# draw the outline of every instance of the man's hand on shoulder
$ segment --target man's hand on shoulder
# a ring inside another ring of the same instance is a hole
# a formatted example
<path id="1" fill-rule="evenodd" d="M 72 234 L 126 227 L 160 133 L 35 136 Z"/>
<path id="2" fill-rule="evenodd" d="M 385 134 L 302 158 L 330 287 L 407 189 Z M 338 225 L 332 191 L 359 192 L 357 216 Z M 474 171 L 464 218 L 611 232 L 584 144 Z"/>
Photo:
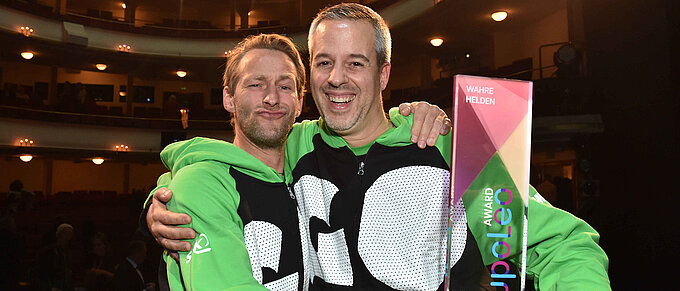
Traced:
<path id="1" fill-rule="evenodd" d="M 452 121 L 443 110 L 436 105 L 433 105 L 423 101 L 418 101 L 420 102 L 403 103 L 399 105 L 399 110 L 402 115 L 407 116 L 412 113 L 414 114 L 413 119 L 412 132 L 412 142 L 417 143 L 419 148 L 424 148 L 427 146 L 434 146 L 439 136 L 448 134 L 451 129 Z"/>
<path id="2" fill-rule="evenodd" d="M 196 235 L 194 230 L 190 228 L 175 226 L 191 223 L 191 216 L 181 213 L 175 213 L 168 210 L 166 204 L 172 197 L 172 192 L 167 188 L 159 188 L 153 195 L 152 202 L 146 217 L 147 224 L 150 232 L 153 237 L 161 246 L 170 251 L 188 251 L 192 248 L 190 243 L 182 240 L 193 239 Z M 176 252 L 170 252 L 173 258 L 178 259 Z"/>

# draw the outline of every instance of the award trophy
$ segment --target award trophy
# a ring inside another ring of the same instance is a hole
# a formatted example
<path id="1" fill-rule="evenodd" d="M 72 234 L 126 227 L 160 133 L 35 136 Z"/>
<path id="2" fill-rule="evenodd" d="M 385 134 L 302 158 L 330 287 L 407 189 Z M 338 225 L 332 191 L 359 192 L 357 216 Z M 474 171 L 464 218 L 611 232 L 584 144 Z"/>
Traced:
<path id="1" fill-rule="evenodd" d="M 452 234 L 452 229 L 459 228 L 466 223 L 477 242 L 483 262 L 489 272 L 481 284 L 506 290 L 524 290 L 526 269 L 527 220 L 529 185 L 532 91 L 532 82 L 461 75 L 455 75 L 454 82 L 453 138 L 451 169 L 452 173 L 447 240 L 445 290 L 456 290 L 449 285 L 450 281 L 455 282 L 456 278 L 450 278 L 451 266 L 455 264 L 461 248 L 455 246 L 462 241 Z M 461 198 L 464 206 L 464 216 L 453 208 Z"/>

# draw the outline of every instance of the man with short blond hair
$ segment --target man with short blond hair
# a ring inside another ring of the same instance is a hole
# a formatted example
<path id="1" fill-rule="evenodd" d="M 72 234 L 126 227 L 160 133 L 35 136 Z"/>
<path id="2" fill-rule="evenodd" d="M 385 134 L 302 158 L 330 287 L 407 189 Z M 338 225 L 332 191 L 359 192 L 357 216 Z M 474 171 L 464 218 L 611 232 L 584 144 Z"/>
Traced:
<path id="1" fill-rule="evenodd" d="M 179 252 L 179 260 L 174 260 L 166 252 L 167 281 L 171 290 L 221 290 L 231 288 L 245 288 L 249 290 L 306 290 L 308 281 L 303 258 L 306 251 L 299 227 L 297 202 L 291 196 L 283 175 L 285 141 L 295 119 L 301 112 L 305 80 L 305 70 L 298 52 L 289 38 L 273 34 L 247 37 L 233 49 L 228 57 L 224 77 L 224 108 L 231 113 L 235 136 L 233 144 L 218 140 L 199 137 L 169 145 L 161 153 L 162 160 L 171 171 L 160 178 L 174 193 L 173 200 L 168 203 L 168 210 L 190 214 L 193 219 L 190 225 L 199 235 L 190 241 L 192 248 L 189 252 Z"/>

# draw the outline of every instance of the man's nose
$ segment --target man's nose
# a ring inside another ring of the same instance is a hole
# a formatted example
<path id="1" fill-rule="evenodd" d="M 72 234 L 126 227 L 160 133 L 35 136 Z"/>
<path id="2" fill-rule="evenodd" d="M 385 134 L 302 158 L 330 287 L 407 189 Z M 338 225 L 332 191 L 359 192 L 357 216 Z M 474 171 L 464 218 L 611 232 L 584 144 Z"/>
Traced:
<path id="1" fill-rule="evenodd" d="M 268 86 L 268 90 L 267 88 L 266 93 L 264 100 L 263 98 L 263 103 L 272 106 L 278 105 L 279 101 L 279 93 L 276 86 L 275 85 L 273 86 Z"/>
<path id="2" fill-rule="evenodd" d="M 339 87 L 343 84 L 347 83 L 347 78 L 344 66 L 343 65 L 339 63 L 335 63 L 332 68 L 328 79 L 328 82 L 335 87 Z"/>

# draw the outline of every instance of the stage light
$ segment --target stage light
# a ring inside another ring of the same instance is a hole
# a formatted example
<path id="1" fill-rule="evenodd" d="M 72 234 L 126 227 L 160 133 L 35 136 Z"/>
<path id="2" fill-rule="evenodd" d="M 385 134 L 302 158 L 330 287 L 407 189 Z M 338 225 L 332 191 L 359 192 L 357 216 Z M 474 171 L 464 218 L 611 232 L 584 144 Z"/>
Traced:
<path id="1" fill-rule="evenodd" d="M 431 39 L 430 42 L 432 46 L 437 47 L 441 46 L 443 43 L 443 39 L 441 38 L 436 37 Z"/>
<path id="2" fill-rule="evenodd" d="M 22 58 L 27 59 L 27 60 L 32 59 L 34 55 L 33 53 L 28 51 L 23 51 L 25 52 L 21 52 L 21 54 Z"/>
<path id="3" fill-rule="evenodd" d="M 30 162 L 32 160 L 33 156 L 29 154 L 23 154 L 19 156 L 20 160 L 24 162 Z"/>
<path id="4" fill-rule="evenodd" d="M 178 70 L 176 73 L 177 76 L 181 78 L 184 78 L 187 74 L 187 72 L 183 70 Z"/>
<path id="5" fill-rule="evenodd" d="M 104 161 L 104 159 L 100 157 L 96 157 L 91 159 L 94 164 L 99 165 L 103 163 Z"/>
<path id="6" fill-rule="evenodd" d="M 107 65 L 102 63 L 99 63 L 95 65 L 96 68 L 101 71 L 105 70 L 107 67 Z"/>
<path id="7" fill-rule="evenodd" d="M 491 18 L 495 21 L 499 22 L 504 20 L 507 18 L 508 14 L 506 11 L 496 11 L 491 14 Z"/>

